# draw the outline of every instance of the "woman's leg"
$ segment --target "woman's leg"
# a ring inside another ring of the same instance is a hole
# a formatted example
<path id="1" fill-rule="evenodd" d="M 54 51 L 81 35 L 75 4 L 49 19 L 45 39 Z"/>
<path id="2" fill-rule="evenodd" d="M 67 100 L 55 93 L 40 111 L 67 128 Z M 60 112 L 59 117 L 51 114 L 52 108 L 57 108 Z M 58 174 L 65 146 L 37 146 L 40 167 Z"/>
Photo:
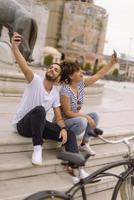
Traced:
<path id="1" fill-rule="evenodd" d="M 89 137 L 93 136 L 94 134 L 94 129 L 91 128 L 89 124 L 88 124 L 86 128 L 85 133 L 83 137 L 82 143 L 80 145 L 80 149 L 81 151 L 85 151 L 89 152 L 89 154 L 93 156 L 96 155 L 95 151 L 93 151 L 93 150 L 90 146 L 89 141 Z M 99 118 L 98 116 L 95 112 L 91 112 L 93 113 L 88 114 L 95 122 L 97 126 Z"/>
<path id="2" fill-rule="evenodd" d="M 87 119 L 84 117 L 73 117 L 75 118 L 66 119 L 65 122 L 66 126 L 73 132 L 74 132 L 76 136 L 77 136 L 83 133 L 84 132 L 85 132 L 87 125 Z"/>
<path id="3" fill-rule="evenodd" d="M 94 136 L 94 129 L 90 127 L 89 123 L 86 128 L 85 133 L 83 138 L 83 142 L 88 142 L 89 138 L 89 137 Z M 95 122 L 96 126 L 97 126 L 99 121 L 99 117 L 97 113 L 93 112 L 86 115 L 90 116 Z"/>

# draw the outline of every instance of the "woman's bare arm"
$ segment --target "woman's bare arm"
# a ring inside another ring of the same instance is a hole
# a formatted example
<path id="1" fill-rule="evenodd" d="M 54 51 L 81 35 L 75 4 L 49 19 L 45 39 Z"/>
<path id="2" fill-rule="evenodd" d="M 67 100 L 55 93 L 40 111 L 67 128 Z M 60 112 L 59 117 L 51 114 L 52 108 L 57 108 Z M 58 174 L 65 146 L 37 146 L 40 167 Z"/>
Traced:
<path id="1" fill-rule="evenodd" d="M 113 54 L 112 54 L 110 62 L 100 70 L 94 75 L 88 78 L 84 79 L 85 87 L 89 86 L 96 82 L 98 80 L 104 77 L 107 73 L 112 67 L 114 64 L 118 62 L 117 55 L 115 51 L 114 52 Z"/>

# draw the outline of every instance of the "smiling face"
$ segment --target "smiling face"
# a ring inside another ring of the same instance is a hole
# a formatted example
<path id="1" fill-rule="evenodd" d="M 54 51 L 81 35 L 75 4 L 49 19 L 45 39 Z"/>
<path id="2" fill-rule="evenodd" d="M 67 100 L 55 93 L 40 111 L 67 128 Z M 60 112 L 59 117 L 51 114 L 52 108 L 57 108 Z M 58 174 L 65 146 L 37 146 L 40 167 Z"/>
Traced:
<path id="1" fill-rule="evenodd" d="M 74 72 L 74 73 L 69 76 L 70 78 L 70 82 L 78 82 L 82 80 L 83 80 L 83 75 L 80 69 L 79 70 Z"/>
<path id="2" fill-rule="evenodd" d="M 50 65 L 50 66 L 47 71 L 45 75 L 46 79 L 50 81 L 54 81 L 53 82 L 57 81 L 60 75 L 61 71 L 61 69 L 59 65 L 57 64 L 54 64 Z"/>
<path id="3" fill-rule="evenodd" d="M 61 74 L 60 82 L 62 83 L 69 84 L 73 82 L 78 82 L 82 80 L 83 80 L 83 75 L 81 71 L 80 65 L 76 62 L 71 62 L 67 61 L 69 62 L 63 62 L 61 68 L 62 69 Z"/>

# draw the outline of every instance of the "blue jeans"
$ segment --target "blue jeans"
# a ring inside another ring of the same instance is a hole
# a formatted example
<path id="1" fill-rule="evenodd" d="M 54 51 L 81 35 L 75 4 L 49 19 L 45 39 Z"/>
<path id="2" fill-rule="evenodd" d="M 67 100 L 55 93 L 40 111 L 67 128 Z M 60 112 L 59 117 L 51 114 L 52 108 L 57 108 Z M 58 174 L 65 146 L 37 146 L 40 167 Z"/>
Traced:
<path id="1" fill-rule="evenodd" d="M 94 135 L 94 129 L 90 127 L 89 123 L 88 123 L 86 128 L 85 133 L 83 137 L 83 140 L 87 142 L 88 142 L 89 138 L 89 137 Z M 93 112 L 89 114 L 86 115 L 89 115 L 95 122 L 96 126 L 97 126 L 99 121 L 99 117 L 97 113 Z"/>
<path id="2" fill-rule="evenodd" d="M 92 137 L 92 132 L 94 131 L 93 128 L 92 129 L 88 123 L 87 119 L 84 117 L 75 117 L 73 118 L 65 119 L 65 123 L 68 128 L 73 132 L 77 135 L 75 136 L 81 135 L 84 131 L 84 134 L 83 139 L 87 141 L 88 140 L 91 135 Z M 99 118 L 97 113 L 93 112 L 88 114 L 86 115 L 89 115 L 95 122 L 97 127 L 99 119 Z"/>

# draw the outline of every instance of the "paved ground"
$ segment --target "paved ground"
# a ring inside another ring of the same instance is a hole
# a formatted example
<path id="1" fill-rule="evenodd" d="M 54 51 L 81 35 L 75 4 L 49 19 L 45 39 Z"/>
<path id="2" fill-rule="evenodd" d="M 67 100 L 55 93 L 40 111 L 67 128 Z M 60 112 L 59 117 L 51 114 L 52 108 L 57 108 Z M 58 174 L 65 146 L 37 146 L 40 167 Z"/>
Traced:
<path id="1" fill-rule="evenodd" d="M 134 83 L 128 84 L 130 83 L 118 83 L 109 81 L 111 82 L 105 82 L 105 87 L 102 102 L 100 105 L 96 105 L 96 104 L 95 100 L 91 105 L 90 101 L 91 100 L 86 98 L 85 103 L 83 107 L 84 112 L 97 111 L 100 117 L 100 120 L 99 127 L 103 128 L 106 134 L 115 133 L 130 132 L 134 132 Z M 12 97 L 0 97 L 0 122 L 1 126 L 0 128 L 0 132 L 7 131 L 5 132 L 12 130 L 11 124 L 11 120 L 18 106 L 20 98 L 18 97 L 16 98 Z"/>
<path id="2" fill-rule="evenodd" d="M 126 132 L 134 131 L 134 83 L 121 83 L 109 81 L 108 83 L 106 80 L 105 85 L 104 93 L 102 101 L 103 102 L 99 105 L 94 105 L 90 106 L 87 102 L 84 106 L 84 110 L 89 110 L 98 112 L 100 116 L 100 125 L 104 130 L 107 133 L 115 132 L 116 133 Z M 89 107 L 89 109 L 86 108 Z"/>

